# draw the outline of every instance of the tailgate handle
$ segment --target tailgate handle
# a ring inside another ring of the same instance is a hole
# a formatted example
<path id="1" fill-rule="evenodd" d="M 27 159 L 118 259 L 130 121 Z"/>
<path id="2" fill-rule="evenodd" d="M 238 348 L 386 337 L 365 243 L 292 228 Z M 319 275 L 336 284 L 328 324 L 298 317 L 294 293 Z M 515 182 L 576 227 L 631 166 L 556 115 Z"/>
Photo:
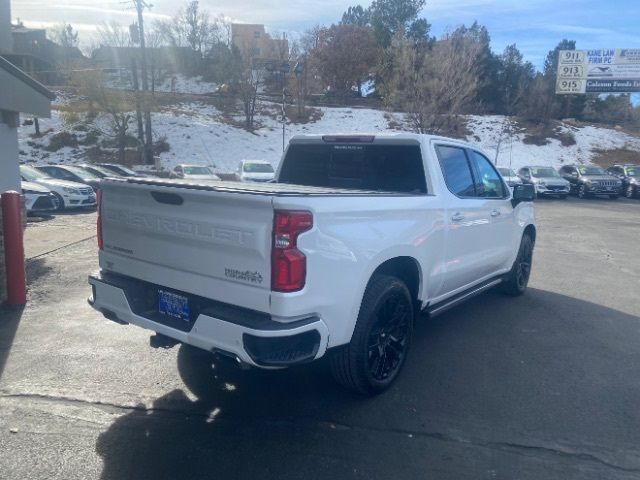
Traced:
<path id="1" fill-rule="evenodd" d="M 160 192 L 156 191 L 152 191 L 151 194 L 154 199 L 160 203 L 172 205 L 183 205 L 184 199 L 179 195 L 174 193 Z"/>

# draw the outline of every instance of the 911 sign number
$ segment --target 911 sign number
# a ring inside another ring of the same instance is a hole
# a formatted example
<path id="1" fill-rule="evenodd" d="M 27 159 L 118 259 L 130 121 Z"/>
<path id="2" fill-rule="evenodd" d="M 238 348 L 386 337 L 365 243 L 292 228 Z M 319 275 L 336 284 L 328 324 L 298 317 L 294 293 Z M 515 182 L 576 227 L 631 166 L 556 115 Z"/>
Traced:
<path id="1" fill-rule="evenodd" d="M 576 50 L 561 51 L 559 60 L 561 65 L 572 64 L 583 64 L 585 61 L 585 52 Z"/>
<path id="2" fill-rule="evenodd" d="M 584 81 L 580 80 L 559 80 L 557 84 L 556 92 L 559 94 L 585 93 L 585 86 Z"/>

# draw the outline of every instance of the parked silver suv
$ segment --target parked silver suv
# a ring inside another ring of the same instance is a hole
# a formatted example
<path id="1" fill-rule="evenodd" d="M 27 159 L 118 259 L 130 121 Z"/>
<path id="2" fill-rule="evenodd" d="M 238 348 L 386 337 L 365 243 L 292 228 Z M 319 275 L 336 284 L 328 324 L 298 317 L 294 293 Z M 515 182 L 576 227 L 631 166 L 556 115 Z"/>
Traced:
<path id="1" fill-rule="evenodd" d="M 527 166 L 522 168 L 518 171 L 518 175 L 521 179 L 523 183 L 534 185 L 537 196 L 554 196 L 562 199 L 566 199 L 570 191 L 570 183 L 562 178 L 554 168 L 549 166 Z"/>

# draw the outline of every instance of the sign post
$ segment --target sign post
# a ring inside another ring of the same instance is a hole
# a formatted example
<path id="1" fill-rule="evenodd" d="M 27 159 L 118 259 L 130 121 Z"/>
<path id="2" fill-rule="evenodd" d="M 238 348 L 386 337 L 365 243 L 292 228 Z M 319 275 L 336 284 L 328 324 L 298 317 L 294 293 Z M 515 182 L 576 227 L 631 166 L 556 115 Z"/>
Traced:
<path id="1" fill-rule="evenodd" d="M 559 56 L 556 89 L 556 94 L 617 93 L 635 93 L 640 92 L 640 49 L 601 49 L 597 50 L 563 50 L 559 52 Z"/>

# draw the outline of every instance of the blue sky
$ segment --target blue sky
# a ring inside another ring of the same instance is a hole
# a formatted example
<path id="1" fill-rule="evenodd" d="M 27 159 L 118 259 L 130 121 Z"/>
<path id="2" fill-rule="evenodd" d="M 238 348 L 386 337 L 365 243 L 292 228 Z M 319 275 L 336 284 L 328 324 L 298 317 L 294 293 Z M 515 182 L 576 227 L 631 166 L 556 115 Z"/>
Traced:
<path id="1" fill-rule="evenodd" d="M 529 61 L 541 69 L 546 53 L 564 38 L 575 39 L 579 48 L 640 48 L 640 0 L 610 0 L 606 1 L 584 0 L 427 0 L 427 4 L 421 15 L 433 24 L 433 31 L 437 36 L 462 23 L 469 24 L 476 20 L 488 28 L 492 38 L 492 48 L 499 53 L 509 43 L 516 43 Z M 285 2 L 274 0 L 200 0 L 201 5 L 215 15 L 222 14 L 234 21 L 266 24 L 269 29 L 289 32 L 294 36 L 316 24 L 329 24 L 339 20 L 343 11 L 349 6 L 358 3 L 353 0 L 289 0 Z M 29 25 L 46 27 L 64 21 L 72 23 L 85 39 L 89 38 L 96 25 L 105 20 L 112 19 L 126 25 L 133 21 L 134 10 L 127 8 L 131 2 L 116 0 L 62 0 L 54 3 L 49 0 L 12 0 L 13 18 L 19 17 Z M 182 2 L 174 0 L 156 0 L 148 18 L 165 18 L 173 14 Z"/>

